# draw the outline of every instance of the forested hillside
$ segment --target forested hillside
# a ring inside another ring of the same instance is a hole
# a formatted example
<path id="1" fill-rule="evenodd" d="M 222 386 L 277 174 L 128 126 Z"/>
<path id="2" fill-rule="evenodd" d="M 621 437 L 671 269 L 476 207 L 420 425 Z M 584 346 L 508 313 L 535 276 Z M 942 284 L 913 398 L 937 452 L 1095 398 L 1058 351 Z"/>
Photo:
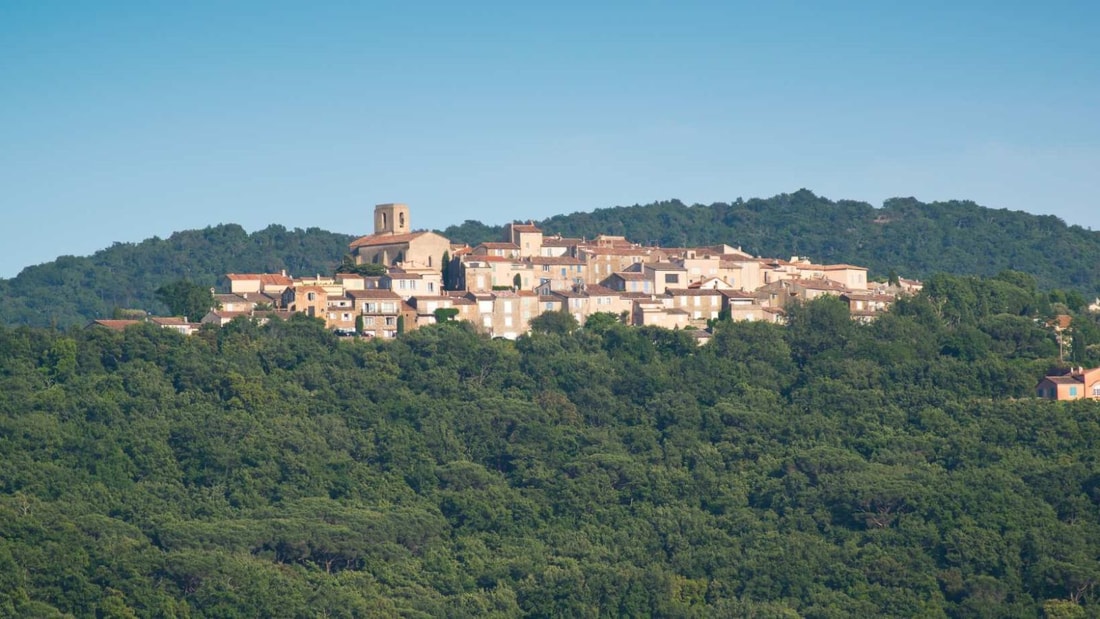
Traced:
<path id="1" fill-rule="evenodd" d="M 598 209 L 592 212 L 556 216 L 536 223 L 548 234 L 591 238 L 600 233 L 625 236 L 636 242 L 655 243 L 669 247 L 723 243 L 738 245 L 754 255 L 785 258 L 795 255 L 806 256 L 820 263 L 848 263 L 869 267 L 872 276 L 885 277 L 892 269 L 906 277 L 924 278 L 938 272 L 991 276 L 1009 268 L 1037 275 L 1043 287 L 1074 289 L 1089 296 L 1100 294 L 1100 233 L 1069 225 L 1052 216 L 1038 216 L 1018 211 L 996 210 L 960 201 L 925 203 L 909 198 L 888 200 L 882 208 L 850 200 L 832 201 L 806 190 L 765 199 L 687 206 L 675 200 L 647 205 Z M 499 238 L 503 230 L 472 221 L 444 230 L 450 238 L 472 243 Z"/>
<path id="2" fill-rule="evenodd" d="M 611 318 L 578 329 L 565 317 L 538 318 L 534 334 L 514 342 L 489 340 L 458 322 L 413 331 L 394 342 L 341 342 L 306 316 L 262 327 L 239 321 L 189 337 L 141 324 L 121 333 L 96 328 L 67 331 L 0 326 L 0 617 L 162 617 L 1016 617 L 1097 615 L 1100 561 L 1100 404 L 1040 402 L 1029 397 L 1036 381 L 1056 361 L 1059 346 L 1035 317 L 1065 296 L 1039 294 L 1028 277 L 1008 273 L 994 281 L 938 276 L 927 295 L 901 303 L 870 326 L 852 322 L 840 302 L 828 297 L 792 310 L 790 326 L 719 322 L 712 342 L 699 348 L 685 332 L 620 326 Z M 1074 353 L 1091 364 L 1098 349 L 1083 340 Z M 1096 333 L 1095 317 L 1081 315 L 1081 330 Z"/>
<path id="3" fill-rule="evenodd" d="M 0 279 L 0 324 L 17 324 L 65 327 L 84 324 L 95 318 L 110 318 L 115 308 L 136 308 L 158 313 L 168 311 L 153 294 L 161 286 L 183 278 L 204 286 L 214 286 L 223 275 L 230 272 L 278 272 L 283 269 L 295 275 L 330 274 L 346 252 L 351 237 L 314 228 L 289 230 L 277 225 L 249 234 L 238 225 L 229 224 L 176 233 L 167 239 L 152 238 L 139 243 L 117 243 L 88 257 L 63 256 L 52 262 L 27 268 L 10 280 Z"/>
<path id="4" fill-rule="evenodd" d="M 820 263 L 851 263 L 869 267 L 873 276 L 885 278 L 892 270 L 906 277 L 924 278 L 938 272 L 991 276 L 1009 268 L 1038 276 L 1041 287 L 1071 289 L 1090 297 L 1100 293 L 1100 233 L 1067 226 L 1055 217 L 983 208 L 969 202 L 921 203 L 911 199 L 890 199 L 882 210 L 854 201 L 831 201 L 806 190 L 765 199 L 690 206 L 674 201 L 556 216 L 538 223 L 546 233 L 591 238 L 600 233 L 626 236 L 633 241 L 673 246 L 731 243 L 755 254 L 770 257 L 807 256 Z M 287 271 L 293 275 L 330 274 L 346 253 L 351 236 L 313 228 L 289 230 L 277 224 L 249 235 L 238 225 L 223 225 L 178 233 L 167 239 L 153 238 L 137 244 L 118 243 L 89 257 L 62 256 L 53 262 L 27 268 L 12 280 L 0 280 L 0 324 L 67 327 L 110 316 L 118 308 L 136 308 L 159 313 L 167 311 L 153 295 L 158 287 L 183 278 L 210 287 L 226 272 Z M 453 241 L 473 244 L 502 238 L 503 228 L 469 220 L 441 231 Z"/>

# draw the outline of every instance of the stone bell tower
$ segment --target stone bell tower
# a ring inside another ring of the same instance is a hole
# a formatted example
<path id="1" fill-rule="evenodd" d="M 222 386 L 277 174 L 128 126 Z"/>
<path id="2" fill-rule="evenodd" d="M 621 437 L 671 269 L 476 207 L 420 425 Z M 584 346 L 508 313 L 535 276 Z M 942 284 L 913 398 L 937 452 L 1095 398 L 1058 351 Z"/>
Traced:
<path id="1" fill-rule="evenodd" d="M 392 235 L 405 234 L 411 231 L 408 205 L 397 203 L 380 204 L 375 207 L 374 222 L 374 235 Z"/>

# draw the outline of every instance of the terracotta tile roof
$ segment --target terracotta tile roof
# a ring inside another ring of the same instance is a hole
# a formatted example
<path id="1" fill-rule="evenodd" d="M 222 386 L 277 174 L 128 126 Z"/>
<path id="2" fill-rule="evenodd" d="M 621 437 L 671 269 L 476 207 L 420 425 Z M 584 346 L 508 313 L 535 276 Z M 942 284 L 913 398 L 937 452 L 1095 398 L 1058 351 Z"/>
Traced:
<path id="1" fill-rule="evenodd" d="M 230 293 L 221 293 L 213 295 L 214 299 L 217 303 L 225 305 L 226 304 L 243 304 L 252 303 L 247 299 L 239 295 Z"/>
<path id="2" fill-rule="evenodd" d="M 1056 316 L 1046 324 L 1057 329 L 1062 330 L 1069 328 L 1072 322 L 1072 316 L 1063 314 Z"/>
<path id="3" fill-rule="evenodd" d="M 569 247 L 581 244 L 584 240 L 577 238 L 570 238 L 553 236 L 551 237 L 544 237 L 542 245 L 545 247 Z"/>
<path id="4" fill-rule="evenodd" d="M 723 279 L 718 277 L 707 277 L 706 279 L 689 284 L 688 288 L 701 288 L 712 283 L 716 284 L 709 289 L 718 289 L 716 285 L 720 284 L 728 287 L 730 284 Z"/>
<path id="5" fill-rule="evenodd" d="M 856 270 L 867 271 L 868 269 L 864 267 L 855 266 L 847 264 L 836 264 L 834 265 L 815 266 L 815 267 L 826 271 L 841 270 Z"/>
<path id="6" fill-rule="evenodd" d="M 625 281 L 644 281 L 648 279 L 643 273 L 633 272 L 616 272 L 611 275 L 620 278 Z"/>
<path id="7" fill-rule="evenodd" d="M 231 281 L 248 281 L 259 280 L 262 286 L 288 286 L 292 285 L 293 281 L 289 276 L 278 274 L 244 274 L 230 273 L 225 276 Z"/>
<path id="8" fill-rule="evenodd" d="M 483 247 L 487 249 L 505 249 L 520 250 L 519 246 L 511 242 L 484 242 L 476 247 Z"/>
<path id="9" fill-rule="evenodd" d="M 356 300 L 365 299 L 375 299 L 396 300 L 402 298 L 396 292 L 386 289 L 369 289 L 367 290 L 350 290 L 345 293 L 348 297 Z"/>
<path id="10" fill-rule="evenodd" d="M 647 256 L 651 254 L 653 250 L 646 248 L 607 247 L 597 246 L 599 247 L 587 246 L 581 250 L 587 254 L 594 256 L 606 255 L 611 256 Z"/>
<path id="11" fill-rule="evenodd" d="M 568 290 L 555 290 L 550 293 L 555 296 L 559 296 L 563 298 L 586 298 L 590 295 L 580 291 Z"/>
<path id="12" fill-rule="evenodd" d="M 692 288 L 679 288 L 675 289 L 669 288 L 665 291 L 668 296 L 724 296 L 721 290 L 709 288 L 708 289 Z"/>
<path id="13" fill-rule="evenodd" d="M 525 261 L 535 264 L 544 265 L 542 264 L 557 265 L 583 265 L 583 262 L 575 258 L 562 256 L 563 257 L 555 257 L 536 256 L 525 259 Z"/>
<path id="14" fill-rule="evenodd" d="M 754 299 L 758 296 L 756 294 L 738 290 L 726 289 L 718 289 L 719 293 L 728 298 L 749 299 Z"/>
<path id="15" fill-rule="evenodd" d="M 511 226 L 512 230 L 520 232 L 542 232 L 537 226 L 530 224 L 521 224 L 513 223 Z"/>
<path id="16" fill-rule="evenodd" d="M 349 247 L 353 249 L 359 247 L 380 246 L 407 243 L 430 232 L 424 231 L 411 233 L 401 234 L 368 235 L 359 238 L 351 242 Z"/>
<path id="17" fill-rule="evenodd" d="M 619 296 L 619 291 L 597 284 L 587 284 L 585 287 L 585 291 L 591 296 Z"/>
<path id="18" fill-rule="evenodd" d="M 504 256 L 482 255 L 468 254 L 463 256 L 463 262 L 467 264 L 479 262 L 493 262 L 497 263 L 510 262 L 519 262 L 518 258 L 513 258 Z"/>
<path id="19" fill-rule="evenodd" d="M 670 262 L 656 262 L 643 265 L 645 268 L 653 270 L 668 271 L 685 271 L 687 270 L 683 267 Z"/>
<path id="20" fill-rule="evenodd" d="M 187 321 L 182 317 L 150 317 L 149 321 L 160 326 L 183 326 L 193 324 Z"/>
<path id="21" fill-rule="evenodd" d="M 792 283 L 807 289 L 818 290 L 839 291 L 848 292 L 848 287 L 831 280 L 814 278 L 816 279 L 795 279 Z"/>
<path id="22" fill-rule="evenodd" d="M 207 315 L 207 317 L 211 315 L 222 319 L 227 318 L 231 319 L 240 316 L 249 316 L 253 313 L 250 310 L 236 311 L 212 310 Z"/>
<path id="23" fill-rule="evenodd" d="M 121 331 L 127 327 L 138 324 L 141 324 L 142 321 L 138 320 L 126 320 L 104 319 L 98 319 L 91 322 L 88 326 L 98 325 L 112 330 Z"/>
<path id="24" fill-rule="evenodd" d="M 1072 385 L 1079 384 L 1083 384 L 1083 377 L 1076 375 L 1072 376 L 1069 375 L 1065 376 L 1048 376 L 1044 379 L 1057 384 L 1067 384 Z"/>

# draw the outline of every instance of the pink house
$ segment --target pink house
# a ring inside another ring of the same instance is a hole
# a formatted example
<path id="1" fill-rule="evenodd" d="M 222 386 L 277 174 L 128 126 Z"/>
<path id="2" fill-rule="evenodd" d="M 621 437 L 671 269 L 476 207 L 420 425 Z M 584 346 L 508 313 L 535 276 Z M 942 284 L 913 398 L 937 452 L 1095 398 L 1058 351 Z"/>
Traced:
<path id="1" fill-rule="evenodd" d="M 1057 376 L 1045 376 L 1036 387 L 1038 397 L 1047 399 L 1062 400 L 1093 399 L 1100 399 L 1100 368 L 1086 369 L 1082 367 L 1073 367 L 1068 374 Z"/>

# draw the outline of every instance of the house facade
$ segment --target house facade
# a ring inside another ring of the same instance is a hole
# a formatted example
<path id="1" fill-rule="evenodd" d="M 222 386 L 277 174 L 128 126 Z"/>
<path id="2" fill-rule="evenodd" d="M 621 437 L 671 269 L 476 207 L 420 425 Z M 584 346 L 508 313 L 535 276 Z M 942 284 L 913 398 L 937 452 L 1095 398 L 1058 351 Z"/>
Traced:
<path id="1" fill-rule="evenodd" d="M 1056 400 L 1100 399 L 1100 368 L 1087 369 L 1082 367 L 1075 367 L 1070 369 L 1069 373 L 1062 375 L 1049 375 L 1043 378 L 1036 387 L 1036 396 L 1042 398 Z"/>

